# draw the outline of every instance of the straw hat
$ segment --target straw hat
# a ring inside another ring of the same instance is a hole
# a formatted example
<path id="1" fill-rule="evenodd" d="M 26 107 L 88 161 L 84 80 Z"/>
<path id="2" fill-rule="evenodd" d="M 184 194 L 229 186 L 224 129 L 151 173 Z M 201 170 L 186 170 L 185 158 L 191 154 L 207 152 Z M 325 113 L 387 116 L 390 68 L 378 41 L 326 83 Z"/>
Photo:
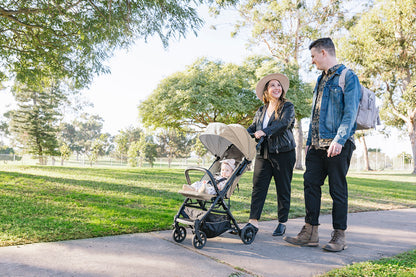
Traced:
<path id="1" fill-rule="evenodd" d="M 269 82 L 271 80 L 278 80 L 280 83 L 285 93 L 286 92 L 287 92 L 289 88 L 289 80 L 287 76 L 283 74 L 277 73 L 273 73 L 275 74 L 270 74 L 264 77 L 257 83 L 256 90 L 256 94 L 259 99 L 263 101 L 263 94 L 264 88 L 267 82 Z"/>

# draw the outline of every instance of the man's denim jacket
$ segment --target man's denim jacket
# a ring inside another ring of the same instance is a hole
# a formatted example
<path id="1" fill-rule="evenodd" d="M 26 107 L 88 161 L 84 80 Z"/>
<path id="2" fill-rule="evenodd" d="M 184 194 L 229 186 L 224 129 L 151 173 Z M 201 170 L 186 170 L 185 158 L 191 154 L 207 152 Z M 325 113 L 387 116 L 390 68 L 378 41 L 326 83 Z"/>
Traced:
<path id="1" fill-rule="evenodd" d="M 358 78 L 352 70 L 348 70 L 346 74 L 344 93 L 339 85 L 339 78 L 341 73 L 345 66 L 341 65 L 338 69 L 326 83 L 323 91 L 319 122 L 319 133 L 320 139 L 332 139 L 343 146 L 349 138 L 354 135 L 356 128 L 356 120 L 361 94 L 360 84 Z M 322 74 L 318 79 L 314 91 L 312 107 L 312 114 L 316 104 L 317 93 L 319 82 L 323 76 Z M 307 142 L 306 145 L 311 145 L 311 123 L 310 123 Z"/>

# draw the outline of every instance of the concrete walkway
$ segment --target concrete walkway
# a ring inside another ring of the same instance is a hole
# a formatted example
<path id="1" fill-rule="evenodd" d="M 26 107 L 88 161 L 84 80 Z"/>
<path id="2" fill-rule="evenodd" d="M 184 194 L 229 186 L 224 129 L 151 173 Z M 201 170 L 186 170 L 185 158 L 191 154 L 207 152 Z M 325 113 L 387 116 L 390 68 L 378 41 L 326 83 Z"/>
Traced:
<path id="1" fill-rule="evenodd" d="M 180 244 L 174 242 L 171 236 L 171 231 L 167 231 L 68 241 L 49 243 L 41 243 L 0 248 L 0 276 L 170 276 L 282 276 L 315 276 L 352 263 L 392 256 L 416 248 L 416 209 L 397 210 L 359 213 L 349 214 L 347 236 L 348 249 L 338 253 L 325 252 L 320 248 L 299 247 L 289 245 L 280 237 L 270 236 L 276 225 L 277 221 L 260 222 L 260 231 L 251 245 L 244 245 L 238 236 L 226 233 L 218 237 L 209 239 L 203 249 L 197 250 L 192 245 L 192 234 L 189 228 L 186 239 Z M 321 246 L 329 240 L 332 229 L 330 215 L 325 215 L 320 217 L 321 223 L 319 230 Z M 291 220 L 287 223 L 287 235 L 293 236 L 297 234 L 303 225 L 303 218 Z"/>

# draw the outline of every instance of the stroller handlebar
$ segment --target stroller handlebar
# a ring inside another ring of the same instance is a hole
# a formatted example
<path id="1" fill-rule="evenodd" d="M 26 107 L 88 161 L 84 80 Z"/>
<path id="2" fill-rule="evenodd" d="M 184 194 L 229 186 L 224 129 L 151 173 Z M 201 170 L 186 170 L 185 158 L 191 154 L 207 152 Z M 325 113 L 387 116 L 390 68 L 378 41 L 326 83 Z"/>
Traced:
<path id="1" fill-rule="evenodd" d="M 258 151 L 260 149 L 261 145 L 263 142 L 265 137 L 263 136 L 262 136 L 257 143 L 256 147 L 256 151 Z"/>

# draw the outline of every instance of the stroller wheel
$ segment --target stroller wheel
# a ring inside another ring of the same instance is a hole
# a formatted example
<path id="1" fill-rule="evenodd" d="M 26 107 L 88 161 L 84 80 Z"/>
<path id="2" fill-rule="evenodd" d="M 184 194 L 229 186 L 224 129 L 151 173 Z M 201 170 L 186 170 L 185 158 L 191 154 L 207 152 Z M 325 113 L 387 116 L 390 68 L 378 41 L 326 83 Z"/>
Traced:
<path id="1" fill-rule="evenodd" d="M 174 229 L 172 233 L 172 236 L 174 241 L 179 243 L 183 241 L 185 239 L 186 235 L 186 229 L 182 226 L 179 227 Z"/>
<path id="2" fill-rule="evenodd" d="M 203 231 L 199 231 L 199 234 L 200 238 L 199 240 L 196 233 L 193 237 L 192 243 L 194 247 L 198 249 L 202 249 L 205 245 L 207 240 L 206 234 Z"/>
<path id="3" fill-rule="evenodd" d="M 245 226 L 241 231 L 241 236 L 240 234 L 241 240 L 242 240 L 244 244 L 250 244 L 254 241 L 256 234 L 256 233 L 255 229 L 251 226 Z"/>

